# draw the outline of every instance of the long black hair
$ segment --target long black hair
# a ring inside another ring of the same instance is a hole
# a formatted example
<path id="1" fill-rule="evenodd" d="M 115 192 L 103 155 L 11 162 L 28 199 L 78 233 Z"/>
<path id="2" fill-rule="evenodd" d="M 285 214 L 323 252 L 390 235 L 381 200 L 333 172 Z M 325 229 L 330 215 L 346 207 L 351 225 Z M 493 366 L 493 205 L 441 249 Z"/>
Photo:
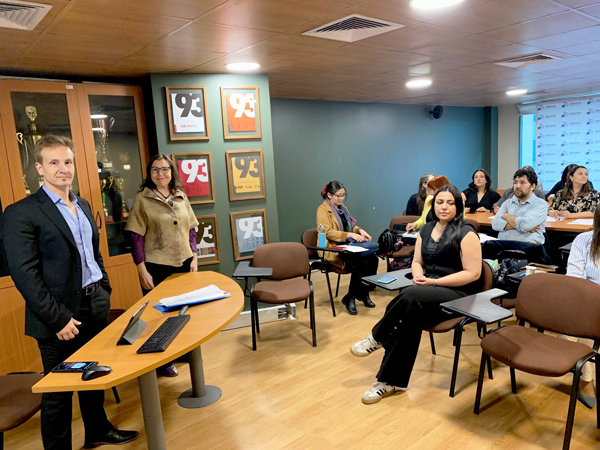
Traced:
<path id="1" fill-rule="evenodd" d="M 571 179 L 574 175 L 576 171 L 580 169 L 584 169 L 588 172 L 585 166 L 574 165 L 575 167 L 570 170 L 567 177 L 565 184 L 565 188 L 560 192 L 561 199 L 568 201 L 574 199 L 578 197 L 585 197 L 590 194 L 591 188 L 588 174 L 588 181 L 581 188 L 578 193 L 574 192 L 573 182 Z"/>
<path id="2" fill-rule="evenodd" d="M 568 178 L 571 171 L 579 165 L 576 164 L 570 164 L 566 166 L 561 176 L 561 182 L 564 184 L 566 184 Z"/>
<path id="3" fill-rule="evenodd" d="M 473 173 L 472 177 L 472 181 L 469 185 L 469 187 L 473 190 L 477 191 L 478 189 L 474 182 L 474 178 L 475 176 L 478 172 L 482 172 L 484 175 L 486 182 L 485 188 L 485 192 L 489 192 L 492 191 L 491 185 L 492 181 L 490 176 L 486 170 L 481 168 L 482 169 L 478 169 Z"/>
<path id="4" fill-rule="evenodd" d="M 432 207 L 431 211 L 435 221 L 440 221 L 435 212 L 435 207 L 437 196 L 442 192 L 449 192 L 453 195 L 456 209 L 456 214 L 453 219 L 450 220 L 444 234 L 444 242 L 452 246 L 456 249 L 460 251 L 461 235 L 461 231 L 464 224 L 464 205 L 461 194 L 457 187 L 453 185 L 446 185 L 439 188 L 434 195 L 432 203 Z"/>

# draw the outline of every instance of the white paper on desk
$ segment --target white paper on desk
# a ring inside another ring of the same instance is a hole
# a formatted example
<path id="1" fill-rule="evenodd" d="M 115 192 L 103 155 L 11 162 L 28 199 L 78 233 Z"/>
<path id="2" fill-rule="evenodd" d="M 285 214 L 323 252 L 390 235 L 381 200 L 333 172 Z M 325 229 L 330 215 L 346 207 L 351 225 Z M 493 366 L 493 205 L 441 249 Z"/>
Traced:
<path id="1" fill-rule="evenodd" d="M 559 217 L 555 218 L 547 215 L 546 222 L 558 222 L 564 220 L 564 218 L 563 217 Z"/>
<path id="2" fill-rule="evenodd" d="M 589 226 L 593 225 L 593 219 L 577 219 L 570 223 L 572 225 L 589 225 Z"/>
<path id="3" fill-rule="evenodd" d="M 368 249 L 358 246 L 347 245 L 344 249 L 349 252 L 358 253 L 363 252 L 368 250 Z"/>
<path id="4" fill-rule="evenodd" d="M 206 287 L 176 296 L 165 298 L 159 301 L 159 304 L 165 306 L 173 306 L 184 305 L 204 300 L 210 300 L 219 299 L 232 296 L 231 294 L 218 288 L 218 287 L 212 284 Z"/>
<path id="5" fill-rule="evenodd" d="M 494 216 L 487 217 L 490 219 L 494 219 L 495 218 L 495 214 Z"/>
<path id="6" fill-rule="evenodd" d="M 494 240 L 498 240 L 498 238 L 487 235 L 483 233 L 478 233 L 479 239 L 480 239 L 480 243 L 485 243 L 483 242 Z"/>
<path id="7" fill-rule="evenodd" d="M 418 230 L 414 230 L 416 231 L 408 231 L 403 234 L 402 233 L 402 237 L 417 238 L 418 232 Z"/>

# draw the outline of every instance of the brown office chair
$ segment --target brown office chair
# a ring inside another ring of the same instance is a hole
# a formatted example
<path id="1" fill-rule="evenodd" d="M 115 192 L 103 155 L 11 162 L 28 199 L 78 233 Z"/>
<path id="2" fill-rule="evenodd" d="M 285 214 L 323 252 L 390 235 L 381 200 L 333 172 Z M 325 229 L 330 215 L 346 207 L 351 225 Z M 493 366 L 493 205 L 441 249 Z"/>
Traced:
<path id="1" fill-rule="evenodd" d="M 510 367 L 512 393 L 517 393 L 515 369 L 541 376 L 560 377 L 570 372 L 574 373 L 563 444 L 563 450 L 567 450 L 570 444 L 574 415 L 578 397 L 581 370 L 585 362 L 592 361 L 596 364 L 596 376 L 600 377 L 600 362 L 597 349 L 600 343 L 600 286 L 591 281 L 562 275 L 537 273 L 524 278 L 519 288 L 515 313 L 518 319 L 518 325 L 504 326 L 485 336 L 481 342 L 482 356 L 475 402 L 474 413 L 479 413 L 486 359 L 488 355 Z M 564 340 L 544 333 L 544 330 L 566 335 L 594 339 L 594 349 L 580 343 Z M 597 406 L 597 427 L 600 428 L 600 410 Z M 596 390 L 596 400 L 600 405 L 600 390 Z M 532 328 L 524 328 L 525 322 L 529 322 Z"/>
<path id="2" fill-rule="evenodd" d="M 464 222 L 467 224 L 471 225 L 474 229 L 476 233 L 479 233 L 480 231 L 480 224 L 476 221 L 472 219 L 466 218 L 465 217 Z"/>
<path id="3" fill-rule="evenodd" d="M 398 258 L 409 257 L 414 255 L 415 245 L 405 245 L 398 251 L 394 252 L 390 255 L 386 257 L 387 267 L 387 271 L 390 271 L 390 258 Z M 405 215 L 397 216 L 391 219 L 389 229 L 393 229 L 395 224 L 406 224 L 414 222 L 420 218 L 419 216 Z"/>
<path id="4" fill-rule="evenodd" d="M 17 427 L 25 422 L 35 414 L 40 409 L 42 396 L 41 394 L 35 394 L 31 392 L 32 386 L 42 379 L 42 375 L 35 372 L 25 372 L 21 373 L 11 373 L 0 377 L 0 450 L 4 448 L 4 432 Z"/>
<path id="5" fill-rule="evenodd" d="M 309 299 L 310 321 L 312 332 L 312 345 L 316 348 L 316 329 L 314 307 L 313 283 L 306 279 L 309 273 L 308 255 L 305 246 L 299 243 L 287 242 L 264 244 L 258 247 L 254 253 L 253 262 L 253 267 L 265 267 L 273 269 L 273 275 L 267 278 L 274 281 L 259 281 L 252 287 L 250 297 L 251 309 L 253 350 L 256 350 L 256 334 L 260 332 L 258 317 L 258 302 L 274 304 L 284 304 Z"/>
<path id="6" fill-rule="evenodd" d="M 459 316 L 447 320 L 425 329 L 429 334 L 432 352 L 435 356 L 436 353 L 433 333 L 445 333 L 454 330 L 453 345 L 455 348 L 454 360 L 449 395 L 454 398 L 455 393 L 455 387 L 459 362 L 462 336 L 464 330 L 464 326 L 473 321 L 463 316 Z M 493 272 L 489 264 L 484 261 L 482 263 L 482 272 L 480 276 L 480 280 L 482 285 L 482 292 L 492 288 Z M 490 379 L 492 378 L 491 367 L 490 365 L 489 375 Z"/>
<path id="7" fill-rule="evenodd" d="M 310 270 L 308 276 L 308 280 L 311 281 L 311 273 L 313 269 L 317 269 L 325 274 L 327 283 L 328 289 L 333 315 L 335 318 L 336 314 L 334 300 L 332 293 L 329 274 L 331 272 L 338 274 L 335 298 L 338 296 L 341 275 L 350 273 L 343 269 L 333 265 L 325 259 L 325 252 L 321 257 L 316 250 L 307 249 L 309 260 Z M 306 246 L 313 247 L 318 247 L 318 232 L 316 228 L 305 230 L 301 237 L 301 243 Z"/>

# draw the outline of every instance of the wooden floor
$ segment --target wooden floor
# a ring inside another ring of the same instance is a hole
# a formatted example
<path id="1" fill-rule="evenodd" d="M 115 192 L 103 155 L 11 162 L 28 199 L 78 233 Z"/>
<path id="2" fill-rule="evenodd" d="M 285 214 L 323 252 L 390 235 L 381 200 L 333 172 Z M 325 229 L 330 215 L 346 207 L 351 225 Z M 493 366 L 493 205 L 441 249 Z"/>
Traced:
<path id="1" fill-rule="evenodd" d="M 179 394 L 190 387 L 187 364 L 178 365 L 181 374 L 176 379 L 159 379 L 168 449 L 378 449 L 476 450 L 495 449 L 561 449 L 571 376 L 555 379 L 537 377 L 517 372 L 518 395 L 511 394 L 508 368 L 494 362 L 494 381 L 485 380 L 481 414 L 477 416 L 472 413 L 480 354 L 479 341 L 472 325 L 468 326 L 464 337 L 455 399 L 450 399 L 448 392 L 453 354 L 451 334 L 436 335 L 437 356 L 431 355 L 429 340 L 424 336 L 408 390 L 368 406 L 361 403 L 360 398 L 374 381 L 382 356 L 382 350 L 364 358 L 355 357 L 349 351 L 350 345 L 366 336 L 393 296 L 379 288 L 371 297 L 378 306 L 370 310 L 358 305 L 359 316 L 348 316 L 337 299 L 338 317 L 332 318 L 323 275 L 314 273 L 318 347 L 311 347 L 308 311 L 298 307 L 298 321 L 287 320 L 263 325 L 257 352 L 251 351 L 250 328 L 222 332 L 203 346 L 206 383 L 218 385 L 223 391 L 223 397 L 211 406 L 196 410 L 181 409 L 175 402 Z M 142 430 L 142 436 L 136 442 L 118 447 L 124 450 L 145 449 L 146 444 L 137 382 L 132 381 L 118 387 L 123 402 L 117 406 L 111 393 L 107 391 L 106 409 L 112 422 L 121 428 Z M 600 432 L 595 425 L 595 411 L 577 405 L 571 450 L 600 449 Z M 5 434 L 6 449 L 32 450 L 41 448 L 39 413 L 24 425 Z M 74 407 L 74 448 L 81 448 L 84 438 L 78 408 Z M 345 292 L 349 276 L 344 276 L 340 291 Z"/>

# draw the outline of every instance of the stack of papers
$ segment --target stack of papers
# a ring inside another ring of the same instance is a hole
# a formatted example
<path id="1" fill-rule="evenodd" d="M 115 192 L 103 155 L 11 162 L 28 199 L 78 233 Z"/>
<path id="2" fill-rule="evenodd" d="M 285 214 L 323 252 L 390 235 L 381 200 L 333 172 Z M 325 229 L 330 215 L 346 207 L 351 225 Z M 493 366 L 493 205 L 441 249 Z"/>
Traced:
<path id="1" fill-rule="evenodd" d="M 578 219 L 571 222 L 571 225 L 587 225 L 592 226 L 593 224 L 593 219 Z"/>
<path id="2" fill-rule="evenodd" d="M 402 233 L 402 237 L 417 238 L 418 232 L 418 230 L 413 230 L 415 231 L 408 231 L 403 234 Z"/>
<path id="3" fill-rule="evenodd" d="M 342 249 L 349 252 L 358 253 L 362 252 L 367 251 L 367 249 L 363 247 L 358 246 L 346 245 L 340 245 L 333 248 L 339 249 Z"/>
<path id="4" fill-rule="evenodd" d="M 216 285 L 210 285 L 209 286 L 196 290 L 176 296 L 165 298 L 161 300 L 153 307 L 164 313 L 181 307 L 189 304 L 189 306 L 213 301 L 231 296 L 231 294 L 218 288 Z"/>
<path id="5" fill-rule="evenodd" d="M 479 239 L 480 239 L 480 243 L 483 243 L 487 241 L 494 240 L 498 240 L 498 238 L 487 235 L 483 233 L 478 233 Z"/>

